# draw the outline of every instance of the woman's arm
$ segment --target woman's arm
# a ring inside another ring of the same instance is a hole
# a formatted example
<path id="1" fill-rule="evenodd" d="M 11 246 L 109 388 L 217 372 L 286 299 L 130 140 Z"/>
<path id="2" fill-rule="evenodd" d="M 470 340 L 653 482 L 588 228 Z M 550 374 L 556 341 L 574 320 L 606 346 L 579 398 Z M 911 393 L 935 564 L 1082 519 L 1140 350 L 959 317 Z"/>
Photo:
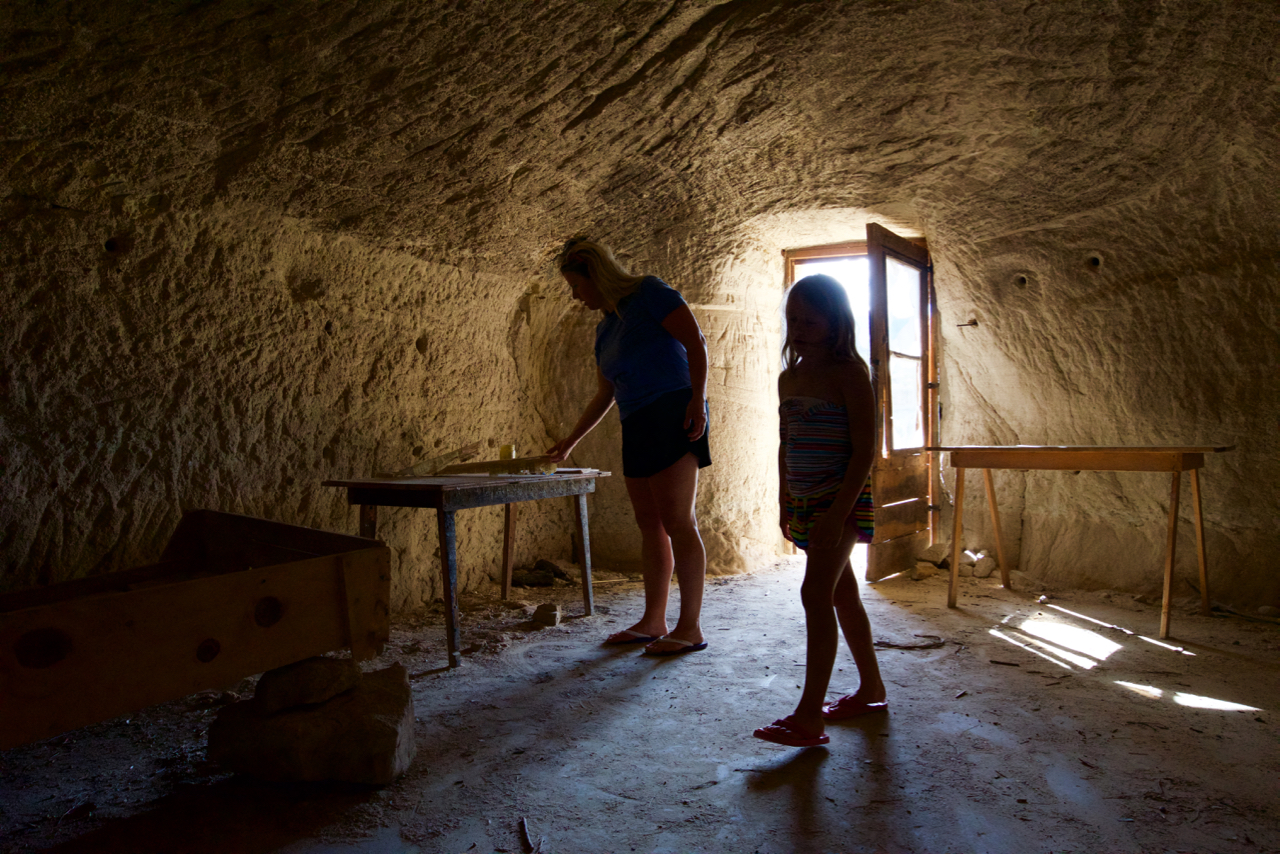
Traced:
<path id="1" fill-rule="evenodd" d="M 841 370 L 840 389 L 847 411 L 852 448 L 852 452 L 841 486 L 831 507 L 813 526 L 809 540 L 813 546 L 831 548 L 840 544 L 846 521 L 853 510 L 869 475 L 875 454 L 875 398 L 869 375 L 859 365 L 851 364 Z"/>
<path id="2" fill-rule="evenodd" d="M 684 424 L 692 441 L 701 437 L 706 428 L 706 385 L 708 370 L 708 357 L 705 339 L 697 321 L 687 304 L 682 304 L 667 315 L 660 325 L 685 348 L 688 360 L 693 394 L 687 409 Z"/>
<path id="3" fill-rule="evenodd" d="M 560 462 L 567 458 L 578 442 L 595 427 L 614 404 L 614 385 L 597 369 L 598 388 L 596 393 L 586 406 L 576 425 L 567 437 L 554 444 L 546 453 L 553 462 Z"/>

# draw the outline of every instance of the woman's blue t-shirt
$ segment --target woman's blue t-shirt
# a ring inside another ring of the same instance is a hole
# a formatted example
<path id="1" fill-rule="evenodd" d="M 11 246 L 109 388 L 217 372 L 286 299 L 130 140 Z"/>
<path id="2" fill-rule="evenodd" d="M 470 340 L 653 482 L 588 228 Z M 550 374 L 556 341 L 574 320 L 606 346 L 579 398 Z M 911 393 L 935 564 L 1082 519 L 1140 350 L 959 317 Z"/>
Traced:
<path id="1" fill-rule="evenodd" d="M 686 349 L 661 325 L 671 312 L 686 303 L 680 294 L 657 277 L 649 276 L 643 279 L 636 290 L 619 301 L 614 312 L 607 314 L 597 326 L 595 348 L 596 359 L 601 372 L 613 385 L 621 416 L 625 418 L 668 392 L 692 387 Z"/>

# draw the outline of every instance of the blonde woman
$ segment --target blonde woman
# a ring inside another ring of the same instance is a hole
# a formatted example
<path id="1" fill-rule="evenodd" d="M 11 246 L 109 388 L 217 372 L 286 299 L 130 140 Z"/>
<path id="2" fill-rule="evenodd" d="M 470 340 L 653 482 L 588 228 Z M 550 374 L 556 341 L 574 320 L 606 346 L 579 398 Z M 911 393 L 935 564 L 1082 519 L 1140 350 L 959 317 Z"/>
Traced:
<path id="1" fill-rule="evenodd" d="M 699 620 L 707 565 L 694 508 L 699 469 L 710 464 L 706 403 L 707 349 L 699 325 L 681 295 L 656 276 L 631 276 L 607 246 L 577 237 L 565 244 L 558 265 L 574 299 L 603 314 L 596 331 L 597 390 L 569 435 L 547 450 L 553 461 L 562 461 L 617 402 L 622 422 L 623 474 L 642 539 L 642 558 L 646 599 L 644 614 L 635 624 L 606 638 L 605 644 L 646 644 L 644 654 L 660 656 L 679 655 L 707 648 Z M 673 571 L 680 588 L 680 613 L 675 627 L 669 631 L 666 614 Z"/>

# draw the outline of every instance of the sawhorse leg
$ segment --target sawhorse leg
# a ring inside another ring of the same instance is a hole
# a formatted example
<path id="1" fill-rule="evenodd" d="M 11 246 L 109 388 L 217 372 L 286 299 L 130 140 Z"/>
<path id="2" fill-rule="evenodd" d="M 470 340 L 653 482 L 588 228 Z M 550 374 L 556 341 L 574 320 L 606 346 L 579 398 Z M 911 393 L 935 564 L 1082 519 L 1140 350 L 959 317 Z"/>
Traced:
<path id="1" fill-rule="evenodd" d="M 956 483 L 954 499 L 953 537 L 952 544 L 949 588 L 948 592 L 947 607 L 952 608 L 957 607 L 957 595 L 961 547 L 965 469 L 956 467 Z"/>
<path id="2" fill-rule="evenodd" d="M 995 495 L 993 477 L 990 469 L 983 469 L 984 478 L 989 506 L 993 524 L 993 531 L 996 542 L 997 556 L 1000 568 L 1002 585 L 1005 589 L 1011 589 L 1010 574 L 1011 568 L 1006 561 L 1003 545 L 1002 529 Z"/>
<path id="3" fill-rule="evenodd" d="M 1197 549 L 1201 589 L 1201 615 L 1211 616 L 1211 609 L 1207 571 L 1207 558 L 1203 526 L 1198 469 L 1192 468 L 1190 473 L 1194 510 L 1194 518 L 1197 540 Z"/>
<path id="4" fill-rule="evenodd" d="M 436 509 L 442 575 L 443 595 L 445 610 L 448 667 L 453 668 L 460 666 L 460 649 L 459 616 L 457 598 L 457 574 L 456 533 L 454 511 Z"/>
<path id="5" fill-rule="evenodd" d="M 1164 639 L 1169 637 L 1171 610 L 1171 600 L 1173 581 L 1173 570 L 1175 561 L 1181 475 L 1181 471 L 1175 471 L 1172 476 L 1166 558 L 1165 565 L 1159 638 Z"/>

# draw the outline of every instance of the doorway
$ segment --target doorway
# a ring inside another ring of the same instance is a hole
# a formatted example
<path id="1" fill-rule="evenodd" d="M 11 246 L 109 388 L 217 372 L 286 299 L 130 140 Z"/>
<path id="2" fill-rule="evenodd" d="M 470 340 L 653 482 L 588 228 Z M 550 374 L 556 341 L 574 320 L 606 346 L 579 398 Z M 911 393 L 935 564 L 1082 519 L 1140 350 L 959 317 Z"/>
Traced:
<path id="1" fill-rule="evenodd" d="M 937 443 L 937 371 L 936 302 L 933 296 L 932 271 L 924 241 L 905 238 L 871 222 L 865 240 L 786 250 L 786 286 L 810 274 L 829 274 L 845 287 L 857 323 L 855 347 L 871 367 L 878 409 L 876 451 L 872 469 L 872 487 L 875 504 L 875 536 L 867 551 L 866 580 L 875 581 L 912 568 L 917 556 L 937 539 L 940 523 L 938 455 L 925 449 Z"/>

